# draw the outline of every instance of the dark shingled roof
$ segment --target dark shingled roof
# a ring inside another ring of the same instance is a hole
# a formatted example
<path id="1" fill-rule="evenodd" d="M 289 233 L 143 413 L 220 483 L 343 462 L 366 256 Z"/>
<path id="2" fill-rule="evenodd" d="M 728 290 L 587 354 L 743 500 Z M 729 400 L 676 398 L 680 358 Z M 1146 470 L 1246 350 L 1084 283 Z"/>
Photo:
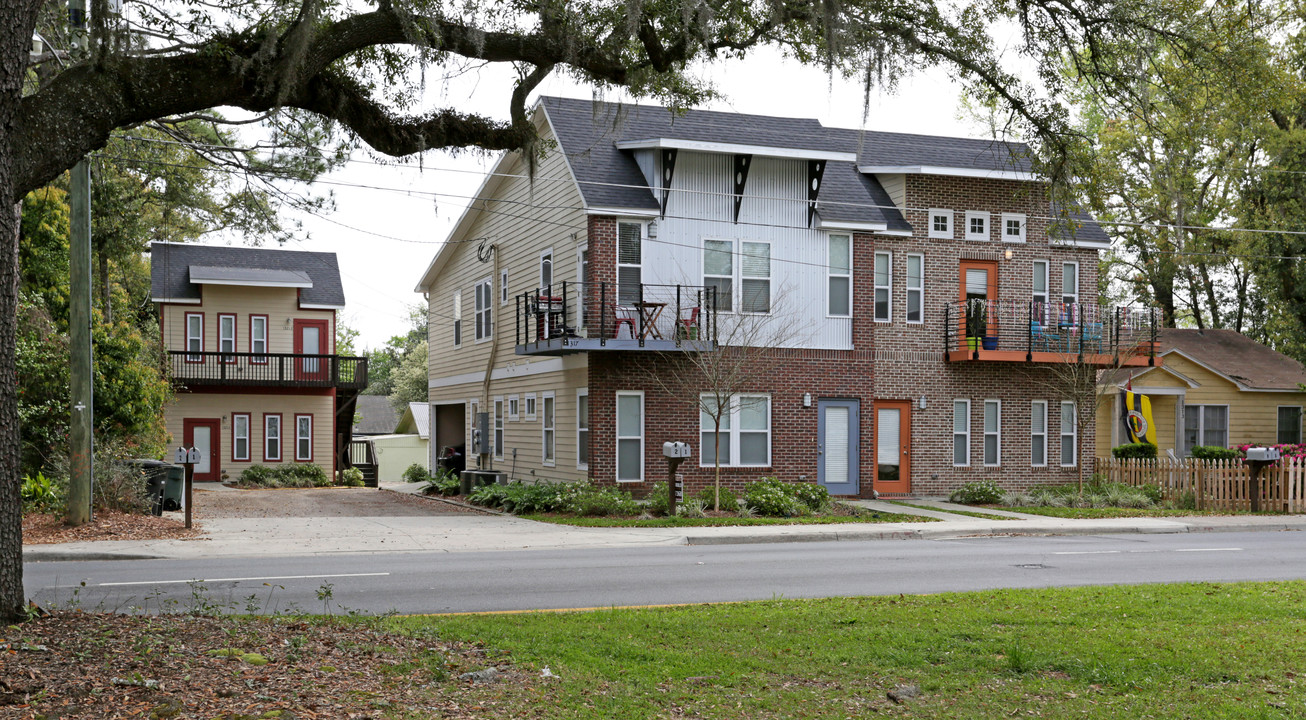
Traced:
<path id="1" fill-rule="evenodd" d="M 1306 368 L 1300 363 L 1233 330 L 1164 329 L 1158 334 L 1162 352 L 1177 350 L 1245 386 L 1254 389 L 1281 389 L 1295 391 L 1300 383 L 1306 383 Z"/>
<path id="2" fill-rule="evenodd" d="M 353 426 L 353 434 L 358 435 L 380 435 L 394 433 L 400 418 L 391 403 L 388 396 L 378 395 L 361 395 L 357 397 L 356 413 L 359 417 L 359 422 Z"/>
<path id="3" fill-rule="evenodd" d="M 345 306 L 345 299 L 335 253 L 280 250 L 256 248 L 165 243 L 151 243 L 151 297 L 174 299 L 201 299 L 201 285 L 190 282 L 189 270 L 190 266 L 222 267 L 282 271 L 298 271 L 307 273 L 313 284 L 312 288 L 300 288 L 300 304 L 331 306 Z"/>
<path id="4" fill-rule="evenodd" d="M 631 154 L 617 149 L 618 142 L 664 139 L 726 143 L 857 154 L 858 163 L 830 162 L 820 194 L 820 216 L 831 221 L 886 224 L 890 230 L 911 230 L 876 179 L 856 171 L 856 165 L 893 166 L 932 166 L 982 170 L 1028 172 L 1031 167 L 1024 144 L 985 140 L 827 128 L 815 119 L 766 116 L 699 110 L 676 114 L 666 108 L 549 97 L 540 99 L 588 205 L 652 211 L 660 207 Z M 1106 242 L 1102 229 L 1084 217 L 1085 224 L 1076 237 L 1087 242 Z"/>

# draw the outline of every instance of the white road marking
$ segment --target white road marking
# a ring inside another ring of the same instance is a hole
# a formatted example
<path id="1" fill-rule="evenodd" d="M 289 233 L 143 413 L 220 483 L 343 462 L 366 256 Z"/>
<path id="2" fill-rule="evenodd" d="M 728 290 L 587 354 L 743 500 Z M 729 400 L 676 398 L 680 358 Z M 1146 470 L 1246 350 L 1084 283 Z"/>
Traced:
<path id="1" fill-rule="evenodd" d="M 1088 555 L 1111 554 L 1147 554 L 1167 552 L 1230 552 L 1243 551 L 1244 548 L 1230 547 L 1228 548 L 1192 548 L 1165 550 L 1108 550 L 1086 551 L 1059 551 L 1051 553 L 1054 555 Z"/>
<path id="2" fill-rule="evenodd" d="M 314 579 L 386 576 L 391 574 L 387 572 L 372 573 L 308 575 L 220 578 L 173 580 L 161 580 L 99 583 L 100 587 L 113 586 L 178 584 L 197 582 L 201 583 L 216 582 L 259 581 L 281 580 Z"/>
<path id="3" fill-rule="evenodd" d="M 1108 554 L 1118 554 L 1123 551 L 1117 550 L 1101 550 L 1099 551 L 1061 551 L 1052 553 L 1055 555 L 1085 555 Z"/>
<path id="4" fill-rule="evenodd" d="M 1244 548 L 1230 547 L 1228 548 L 1199 548 L 1175 549 L 1174 552 L 1226 552 L 1243 551 Z"/>

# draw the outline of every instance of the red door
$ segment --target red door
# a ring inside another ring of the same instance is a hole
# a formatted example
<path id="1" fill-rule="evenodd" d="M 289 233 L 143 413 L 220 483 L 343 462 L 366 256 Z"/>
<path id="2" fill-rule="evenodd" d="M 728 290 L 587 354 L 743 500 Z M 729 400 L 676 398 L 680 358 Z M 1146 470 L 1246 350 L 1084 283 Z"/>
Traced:
<path id="1" fill-rule="evenodd" d="M 187 447 L 196 447 L 200 451 L 201 461 L 195 464 L 193 479 L 197 481 L 219 481 L 221 474 L 220 461 L 221 457 L 220 446 L 220 432 L 221 423 L 219 419 L 183 419 L 183 444 Z"/>
<path id="2" fill-rule="evenodd" d="M 325 320 L 316 320 L 294 319 L 294 353 L 298 355 L 319 356 L 329 355 L 330 339 L 328 333 L 329 323 Z M 329 378 L 329 357 L 305 357 L 296 360 L 295 373 L 296 379 L 324 381 Z"/>

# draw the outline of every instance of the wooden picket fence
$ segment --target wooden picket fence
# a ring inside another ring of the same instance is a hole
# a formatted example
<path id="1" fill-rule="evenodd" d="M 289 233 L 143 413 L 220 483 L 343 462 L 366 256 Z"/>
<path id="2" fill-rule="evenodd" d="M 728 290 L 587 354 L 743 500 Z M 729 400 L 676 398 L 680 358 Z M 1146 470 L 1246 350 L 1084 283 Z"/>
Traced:
<path id="1" fill-rule="evenodd" d="M 1227 511 L 1234 510 L 1251 510 L 1251 484 L 1250 469 L 1241 459 L 1225 461 L 1165 458 L 1154 460 L 1097 458 L 1096 469 L 1110 481 L 1136 486 L 1151 485 L 1161 488 L 1164 501 L 1179 502 L 1191 496 L 1199 510 Z M 1290 457 L 1262 469 L 1259 479 L 1262 511 L 1297 513 L 1306 512 L 1306 460 Z"/>

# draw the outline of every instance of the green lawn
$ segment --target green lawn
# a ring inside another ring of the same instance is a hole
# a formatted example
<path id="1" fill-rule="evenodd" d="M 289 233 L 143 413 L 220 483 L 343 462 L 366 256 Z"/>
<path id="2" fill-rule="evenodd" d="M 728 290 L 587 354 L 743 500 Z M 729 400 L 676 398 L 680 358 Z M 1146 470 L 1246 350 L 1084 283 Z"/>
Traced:
<path id="1" fill-rule="evenodd" d="M 951 514 L 990 520 L 1016 520 L 1020 519 L 1006 516 L 976 511 L 970 511 L 951 509 L 944 509 L 932 506 L 894 500 L 895 501 L 885 501 L 891 504 L 918 509 L 930 510 L 938 512 L 945 512 Z"/>
<path id="2" fill-rule="evenodd" d="M 644 528 L 742 526 L 904 522 L 935 522 L 934 518 L 920 516 L 862 510 L 855 515 L 826 515 L 807 517 L 758 517 L 746 518 L 734 516 L 699 518 L 677 517 L 656 517 L 648 518 L 603 516 L 599 517 L 582 517 L 560 514 L 528 514 L 519 516 L 524 519 L 583 527 L 621 527 Z"/>
<path id="3" fill-rule="evenodd" d="M 1130 517 L 1168 517 L 1214 515 L 1230 515 L 1236 513 L 1228 512 L 1201 511 L 1165 508 L 1127 508 L 1113 507 L 1091 508 L 1053 507 L 1042 506 L 1030 507 L 1013 507 L 1001 506 L 1005 510 L 1030 514 L 1073 519 L 1088 519 Z"/>
<path id="4" fill-rule="evenodd" d="M 519 670 L 537 676 L 526 685 L 487 686 L 480 696 L 489 717 L 610 718 L 840 718 L 885 715 L 921 718 L 1285 718 L 1306 716 L 1306 683 L 1296 676 L 1306 672 L 1306 583 L 1156 585 L 821 600 L 785 600 L 729 605 L 564 613 L 392 618 L 401 629 L 482 643 L 489 657 L 511 658 Z M 900 684 L 918 684 L 923 697 L 900 707 L 886 699 L 886 692 Z M 558 679 L 537 678 L 546 665 Z"/>

